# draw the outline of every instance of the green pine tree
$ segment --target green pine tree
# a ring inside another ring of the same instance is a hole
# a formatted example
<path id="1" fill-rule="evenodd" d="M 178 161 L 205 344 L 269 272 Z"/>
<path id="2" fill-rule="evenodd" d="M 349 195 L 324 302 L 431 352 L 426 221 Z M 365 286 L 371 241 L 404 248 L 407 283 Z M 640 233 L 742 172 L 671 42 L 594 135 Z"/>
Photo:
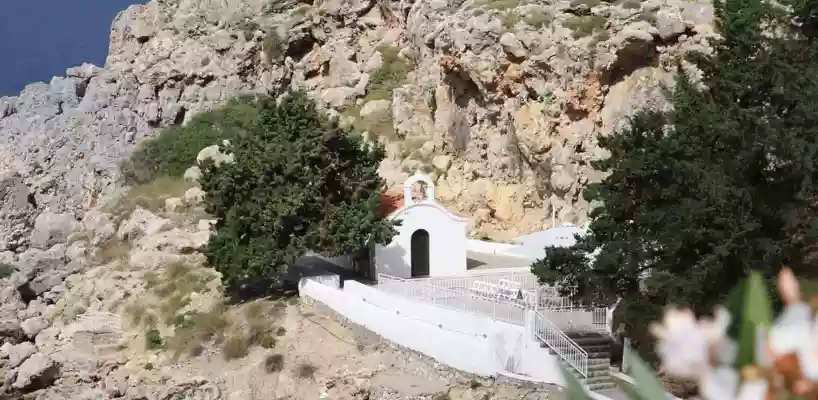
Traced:
<path id="1" fill-rule="evenodd" d="M 580 238 L 573 248 L 546 248 L 547 257 L 531 266 L 543 283 L 560 285 L 564 294 L 586 303 L 611 304 L 618 296 L 624 300 L 619 317 L 631 326 L 630 332 L 639 336 L 667 303 L 689 306 L 699 313 L 709 313 L 752 268 L 771 279 L 784 263 L 806 272 L 805 251 L 817 243 L 815 216 L 818 143 L 818 91 L 816 46 L 792 29 L 789 16 L 762 0 L 728 0 L 715 3 L 722 38 L 714 42 L 714 53 L 693 58 L 703 73 L 702 82 L 693 82 L 681 71 L 671 97 L 673 112 L 646 111 L 635 115 L 628 128 L 600 140 L 600 146 L 609 152 L 609 158 L 593 163 L 607 177 L 587 188 L 585 198 L 603 204 L 591 212 L 590 233 Z"/>

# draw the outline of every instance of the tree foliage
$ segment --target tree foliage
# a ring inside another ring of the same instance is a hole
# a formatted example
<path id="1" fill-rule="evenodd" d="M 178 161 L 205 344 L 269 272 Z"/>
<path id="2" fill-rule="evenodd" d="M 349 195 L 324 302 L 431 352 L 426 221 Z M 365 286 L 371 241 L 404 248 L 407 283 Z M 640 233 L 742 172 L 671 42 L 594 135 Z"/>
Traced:
<path id="1" fill-rule="evenodd" d="M 673 112 L 644 111 L 633 117 L 628 127 L 611 136 L 599 138 L 599 145 L 611 155 L 592 164 L 607 176 L 584 192 L 585 199 L 602 203 L 590 214 L 590 230 L 571 248 L 546 248 L 547 257 L 531 266 L 543 282 L 561 286 L 563 293 L 588 303 L 611 304 L 617 296 L 623 299 L 622 315 L 633 327 L 655 318 L 662 305 L 675 304 L 691 306 L 697 312 L 706 313 L 725 298 L 727 289 L 737 284 L 752 268 L 768 279 L 774 276 L 781 265 L 790 264 L 802 273 L 809 269 L 805 256 L 818 239 L 815 219 L 818 104 L 817 49 L 807 33 L 797 33 L 803 26 L 792 25 L 791 16 L 761 0 L 726 0 L 715 4 L 719 21 L 717 28 L 722 37 L 714 42 L 714 54 L 692 58 L 703 73 L 699 83 L 680 71 L 671 98 Z M 796 15 L 811 16 L 810 10 L 796 10 Z M 809 7 L 810 0 L 800 0 L 803 7 Z"/>
<path id="2" fill-rule="evenodd" d="M 207 253 L 210 263 L 223 274 L 228 284 L 254 278 L 279 278 L 286 267 L 308 250 L 331 256 L 351 253 L 360 249 L 369 240 L 378 243 L 387 243 L 395 233 L 394 224 L 379 213 L 380 196 L 384 182 L 376 171 L 385 154 L 382 147 L 365 143 L 319 111 L 303 93 L 289 93 L 279 102 L 268 96 L 254 100 L 259 114 L 222 151 L 233 153 L 236 162 L 217 166 L 211 163 L 204 165 L 201 184 L 206 193 L 206 210 L 218 219 L 215 233 L 208 245 Z"/>
<path id="3" fill-rule="evenodd" d="M 255 120 L 259 111 L 252 97 L 243 96 L 232 100 L 213 110 L 196 114 L 186 125 L 173 125 L 162 130 L 156 138 L 142 142 L 123 166 L 122 170 L 125 181 L 130 184 L 142 184 L 150 182 L 161 176 L 180 177 L 188 167 L 196 164 L 196 158 L 200 150 L 206 147 L 218 144 L 222 140 L 230 140 L 241 132 L 246 132 L 249 128 L 248 123 Z"/>

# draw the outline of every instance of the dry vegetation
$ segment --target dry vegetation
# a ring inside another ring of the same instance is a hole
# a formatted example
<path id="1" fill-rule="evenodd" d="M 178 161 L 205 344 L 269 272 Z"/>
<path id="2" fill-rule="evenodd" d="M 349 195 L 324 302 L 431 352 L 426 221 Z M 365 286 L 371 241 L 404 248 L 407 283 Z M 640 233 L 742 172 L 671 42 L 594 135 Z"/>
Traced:
<path id="1" fill-rule="evenodd" d="M 265 357 L 264 363 L 264 367 L 266 372 L 271 373 L 280 372 L 283 368 L 283 355 L 276 353 L 274 354 L 270 354 Z"/>
<path id="2" fill-rule="evenodd" d="M 510 11 L 502 14 L 502 23 L 505 28 L 510 30 L 514 28 L 519 22 L 523 20 L 522 16 L 518 12 L 514 11 Z"/>
<path id="3" fill-rule="evenodd" d="M 214 277 L 205 269 L 198 269 L 182 263 L 167 266 L 161 275 L 151 271 L 145 273 L 142 277 L 145 289 L 150 295 L 133 300 L 124 309 L 127 320 L 133 327 L 146 329 L 145 340 L 146 348 L 153 350 L 163 349 L 177 358 L 185 356 L 196 357 L 208 346 L 218 346 L 225 360 L 239 359 L 247 356 L 253 347 L 272 349 L 276 346 L 277 338 L 286 334 L 286 329 L 275 325 L 276 319 L 281 316 L 285 306 L 284 302 L 257 301 L 246 305 L 239 309 L 230 309 L 221 303 L 206 312 L 190 310 L 188 306 L 196 293 L 207 292 L 209 283 Z M 165 336 L 158 336 L 161 331 Z"/>
<path id="4" fill-rule="evenodd" d="M 131 245 L 115 236 L 113 236 L 101 244 L 96 250 L 94 254 L 94 259 L 95 263 L 102 265 L 118 260 L 123 260 L 127 257 L 129 252 L 131 249 Z"/>
<path id="5" fill-rule="evenodd" d="M 149 183 L 135 186 L 131 188 L 106 208 L 105 211 L 111 213 L 117 222 L 124 220 L 138 207 L 144 208 L 153 212 L 158 212 L 164 209 L 165 200 L 172 197 L 182 197 L 186 190 L 190 187 L 183 179 L 162 177 L 155 180 Z"/>
<path id="6" fill-rule="evenodd" d="M 564 22 L 564 26 L 572 30 L 572 36 L 576 39 L 583 37 L 589 36 L 596 32 L 604 30 L 607 21 L 604 17 L 597 15 L 588 15 L 586 16 L 573 16 L 569 18 Z"/>
<path id="7" fill-rule="evenodd" d="M 515 8 L 523 4 L 524 4 L 524 0 L 476 0 L 474 4 L 477 6 L 481 6 L 487 9 L 492 10 L 505 10 Z"/>
<path id="8" fill-rule="evenodd" d="M 554 18 L 552 14 L 542 11 L 534 11 L 525 16 L 523 20 L 526 24 L 536 28 L 541 28 L 552 23 Z"/>

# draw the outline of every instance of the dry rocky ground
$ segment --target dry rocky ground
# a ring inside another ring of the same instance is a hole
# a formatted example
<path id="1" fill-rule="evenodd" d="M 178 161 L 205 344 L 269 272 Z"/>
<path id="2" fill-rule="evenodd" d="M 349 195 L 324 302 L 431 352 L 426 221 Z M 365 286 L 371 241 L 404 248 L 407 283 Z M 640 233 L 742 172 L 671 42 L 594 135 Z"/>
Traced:
<path id="1" fill-rule="evenodd" d="M 164 179 L 131 189 L 100 208 L 88 211 L 83 226 L 42 225 L 36 232 L 62 244 L 46 252 L 64 251 L 65 258 L 78 265 L 77 270 L 39 296 L 27 297 L 43 286 L 28 280 L 24 271 L 13 271 L 2 279 L 4 320 L 0 321 L 0 375 L 3 398 L 50 399 L 238 399 L 521 399 L 543 399 L 554 393 L 550 388 L 535 389 L 464 375 L 410 352 L 389 345 L 361 327 L 342 325 L 332 313 L 292 295 L 258 299 L 228 304 L 223 296 L 219 273 L 205 267 L 199 250 L 208 241 L 211 223 L 199 205 L 203 192 L 192 182 Z"/>

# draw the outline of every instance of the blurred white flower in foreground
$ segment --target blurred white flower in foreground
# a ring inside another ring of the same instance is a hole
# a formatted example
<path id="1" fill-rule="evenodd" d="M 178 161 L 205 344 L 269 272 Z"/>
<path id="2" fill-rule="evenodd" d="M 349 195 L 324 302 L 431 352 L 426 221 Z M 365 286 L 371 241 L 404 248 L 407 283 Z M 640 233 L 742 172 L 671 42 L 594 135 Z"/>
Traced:
<path id="1" fill-rule="evenodd" d="M 742 368 L 739 373 L 734 367 L 739 346 L 725 334 L 732 316 L 722 307 L 716 310 L 714 318 L 697 320 L 691 310 L 669 309 L 665 314 L 661 324 L 652 324 L 651 331 L 659 340 L 656 348 L 662 362 L 664 372 L 677 377 L 697 380 L 702 398 L 709 400 L 762 400 L 784 388 L 792 394 L 818 400 L 818 318 L 808 303 L 802 300 L 798 282 L 791 270 L 785 267 L 780 271 L 778 281 L 779 291 L 786 307 L 771 326 L 757 326 L 755 359 L 753 364 Z"/>
<path id="2" fill-rule="evenodd" d="M 704 319 L 697 321 L 692 311 L 688 309 L 681 310 L 673 308 L 666 312 L 661 324 L 653 324 L 650 329 L 653 334 L 659 339 L 657 346 L 657 352 L 661 358 L 663 370 L 669 374 L 682 378 L 695 379 L 699 378 L 710 369 L 714 358 L 720 363 L 730 363 L 735 357 L 735 346 L 726 336 L 726 330 L 730 322 L 730 316 L 726 309 L 722 308 L 717 309 L 714 320 Z"/>

